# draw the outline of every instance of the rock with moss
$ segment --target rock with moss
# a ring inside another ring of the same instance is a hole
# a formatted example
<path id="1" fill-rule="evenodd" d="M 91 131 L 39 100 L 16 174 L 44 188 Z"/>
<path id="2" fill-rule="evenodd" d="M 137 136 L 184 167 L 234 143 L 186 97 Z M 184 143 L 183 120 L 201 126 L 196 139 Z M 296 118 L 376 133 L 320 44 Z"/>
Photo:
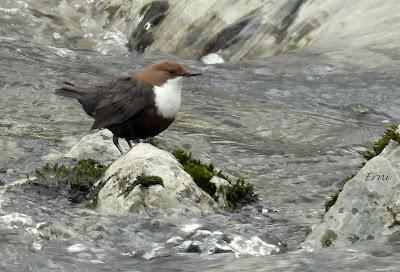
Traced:
<path id="1" fill-rule="evenodd" d="M 186 152 L 181 149 L 175 149 L 172 153 L 182 165 L 185 171 L 191 175 L 195 183 L 217 201 L 222 207 L 227 208 L 234 209 L 249 203 L 256 202 L 257 198 L 252 185 L 248 183 L 242 178 L 237 179 L 235 182 L 232 181 L 220 171 L 216 171 L 212 163 L 206 164 L 197 159 L 193 158 L 191 153 Z"/>
<path id="2" fill-rule="evenodd" d="M 335 195 L 332 199 L 334 203 L 329 203 L 329 209 L 326 213 L 322 222 L 314 226 L 313 230 L 306 242 L 307 245 L 314 247 L 343 246 L 352 244 L 358 241 L 367 240 L 395 233 L 400 230 L 400 187 L 400 146 L 398 142 L 390 138 L 382 150 L 375 149 L 374 152 L 380 153 L 370 159 L 360 170 L 356 175 L 345 183 L 341 192 Z M 399 133 L 398 129 L 395 133 Z"/>
<path id="3" fill-rule="evenodd" d="M 400 134 L 398 130 L 398 125 L 393 124 L 389 126 L 389 127 L 381 138 L 374 142 L 371 150 L 364 151 L 360 152 L 366 160 L 369 160 L 380 154 L 384 149 L 390 142 L 391 140 L 400 143 Z M 332 194 L 324 204 L 326 212 L 330 209 L 330 207 L 334 205 L 336 201 L 338 196 L 343 189 L 344 184 L 351 179 L 357 174 L 353 173 L 345 178 L 335 193 Z"/>
<path id="4" fill-rule="evenodd" d="M 320 240 L 322 247 L 330 247 L 334 242 L 337 238 L 337 234 L 332 230 L 328 228 L 322 236 Z"/>
<path id="5" fill-rule="evenodd" d="M 109 166 L 105 174 L 98 184 L 102 186 L 98 196 L 98 208 L 103 211 L 121 214 L 132 213 L 157 213 L 171 215 L 184 213 L 189 210 L 192 212 L 200 214 L 214 211 L 218 206 L 211 196 L 197 186 L 190 175 L 186 172 L 178 161 L 168 152 L 157 148 L 149 144 L 142 143 L 137 145 L 130 151 L 122 156 Z"/>
<path id="6" fill-rule="evenodd" d="M 33 186 L 37 190 L 41 190 L 45 189 L 49 195 L 58 195 L 65 191 L 69 200 L 73 203 L 83 203 L 88 206 L 94 207 L 97 203 L 97 196 L 99 188 L 93 187 L 103 175 L 107 168 L 107 165 L 104 165 L 97 161 L 92 159 L 82 159 L 80 160 L 74 160 L 71 162 L 63 164 L 61 163 L 54 163 L 56 164 L 47 163 L 35 170 L 35 178 L 28 178 L 28 182 L 24 186 Z"/>
<path id="7" fill-rule="evenodd" d="M 345 178 L 341 183 L 339 186 L 339 187 L 336 192 L 335 192 L 326 200 L 324 204 L 325 208 L 325 212 L 329 211 L 330 207 L 331 207 L 335 204 L 338 197 L 340 193 L 343 189 L 344 184 L 345 184 L 350 180 L 357 174 L 355 173 L 352 174 L 346 177 Z"/>
<path id="8" fill-rule="evenodd" d="M 389 143 L 392 140 L 397 142 L 400 143 L 400 135 L 398 131 L 398 125 L 393 124 L 385 131 L 384 135 L 373 144 L 372 150 L 364 151 L 366 152 L 361 152 L 365 159 L 369 160 L 376 156 L 380 154 Z"/>
<path id="9" fill-rule="evenodd" d="M 246 204 L 258 200 L 251 185 L 241 178 L 232 181 L 220 171 L 215 170 L 211 163 L 207 164 L 193 158 L 191 154 L 178 149 L 170 153 L 153 146 L 157 143 L 153 140 L 150 144 L 137 144 L 133 149 L 122 155 L 118 155 L 117 160 L 110 164 L 100 162 L 112 160 L 117 149 L 113 146 L 110 133 L 106 131 L 101 131 L 82 138 L 67 154 L 71 159 L 63 159 L 68 163 L 45 164 L 34 172 L 37 179 L 27 184 L 34 190 L 51 194 L 57 197 L 62 194 L 74 203 L 84 204 L 90 207 L 98 207 L 102 210 L 118 213 L 135 212 L 133 213 L 158 212 L 170 214 L 183 212 L 187 210 L 196 211 L 200 214 L 219 208 L 232 210 Z M 76 158 L 92 156 L 101 160 Z M 103 147 L 105 151 L 99 151 Z"/>

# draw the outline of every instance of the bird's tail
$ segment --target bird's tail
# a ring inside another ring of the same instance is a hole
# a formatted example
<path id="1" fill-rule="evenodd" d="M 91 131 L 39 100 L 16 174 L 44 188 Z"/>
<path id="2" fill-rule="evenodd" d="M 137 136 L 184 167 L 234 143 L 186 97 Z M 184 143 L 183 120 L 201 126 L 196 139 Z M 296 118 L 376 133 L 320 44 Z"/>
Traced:
<path id="1" fill-rule="evenodd" d="M 56 89 L 54 92 L 57 95 L 65 97 L 74 98 L 79 99 L 84 92 L 74 85 L 68 82 L 63 82 L 65 85 L 61 88 Z"/>

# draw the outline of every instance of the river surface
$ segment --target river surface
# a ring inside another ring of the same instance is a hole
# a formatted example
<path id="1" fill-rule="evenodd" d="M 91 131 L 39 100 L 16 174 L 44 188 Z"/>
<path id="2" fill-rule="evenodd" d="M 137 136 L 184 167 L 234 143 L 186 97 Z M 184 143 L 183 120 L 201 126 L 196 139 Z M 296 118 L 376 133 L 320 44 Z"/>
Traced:
<path id="1" fill-rule="evenodd" d="M 59 5 L 59 1 L 33 0 L 1 0 L 0 7 L 0 180 L 7 184 L 24 177 L 45 162 L 59 158 L 77 141 L 88 133 L 92 120 L 83 113 L 78 102 L 54 96 L 52 92 L 64 80 L 84 85 L 102 83 L 163 58 L 175 58 L 187 65 L 190 70 L 203 72 L 203 76 L 187 80 L 184 85 L 182 107 L 177 121 L 159 137 L 167 148 L 179 146 L 189 149 L 199 158 L 212 160 L 216 166 L 233 176 L 242 176 L 255 185 L 260 202 L 231 213 L 227 212 L 201 217 L 188 214 L 176 218 L 109 215 L 71 204 L 62 196 L 56 198 L 7 186 L 0 187 L 0 271 L 397 271 L 400 266 L 399 239 L 395 237 L 358 243 L 351 247 L 308 250 L 301 247 L 312 226 L 320 221 L 324 211 L 323 203 L 345 177 L 361 166 L 364 158 L 357 152 L 370 146 L 390 124 L 400 121 L 400 71 L 398 61 L 393 60 L 378 68 L 351 64 L 326 57 L 318 48 L 310 47 L 267 58 L 207 66 L 197 61 L 170 55 L 147 52 L 143 55 L 127 52 L 125 35 L 117 30 L 103 29 L 91 34 L 76 32 L 63 39 L 55 29 L 63 28 L 63 20 L 57 21 L 47 11 Z M 234 252 L 215 252 L 213 236 L 219 233 L 248 241 L 257 237 L 280 248 L 280 252 L 269 255 L 261 249 L 248 248 L 243 244 Z M 203 248 L 201 253 L 187 253 L 171 246 L 168 240 L 177 239 L 196 240 Z M 191 229 L 203 230 L 204 238 L 194 237 Z M 85 24 L 88 30 L 91 23 L 77 18 L 75 24 Z"/>

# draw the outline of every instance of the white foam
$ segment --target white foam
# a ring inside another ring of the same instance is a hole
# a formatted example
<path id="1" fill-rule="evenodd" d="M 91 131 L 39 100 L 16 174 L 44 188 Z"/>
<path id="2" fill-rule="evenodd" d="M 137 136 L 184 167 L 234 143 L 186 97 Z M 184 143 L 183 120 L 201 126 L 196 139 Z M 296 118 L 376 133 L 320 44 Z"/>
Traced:
<path id="1" fill-rule="evenodd" d="M 223 58 L 219 55 L 216 53 L 209 53 L 201 58 L 201 61 L 205 64 L 211 65 L 216 64 L 223 63 L 225 62 Z"/>
<path id="2" fill-rule="evenodd" d="M 87 247 L 79 243 L 72 245 L 67 248 L 67 251 L 70 253 L 79 253 L 87 250 Z"/>
<path id="3" fill-rule="evenodd" d="M 7 224 L 11 227 L 14 227 L 20 225 L 27 225 L 29 226 L 33 224 L 33 221 L 31 217 L 25 214 L 17 213 L 10 213 L 12 214 L 8 214 L 1 216 L 0 217 L 0 222 Z"/>
<path id="4" fill-rule="evenodd" d="M 182 227 L 181 230 L 187 233 L 189 233 L 193 232 L 199 228 L 200 226 L 201 228 L 201 225 L 196 223 L 192 223 L 194 224 L 187 224 Z"/>
<path id="5" fill-rule="evenodd" d="M 269 255 L 273 253 L 277 253 L 281 250 L 277 246 L 270 244 L 268 244 L 256 236 L 251 237 L 249 240 L 247 240 L 240 236 L 236 236 L 231 242 L 229 245 L 231 249 L 235 252 L 236 256 L 242 255 L 246 255 L 259 256 Z"/>

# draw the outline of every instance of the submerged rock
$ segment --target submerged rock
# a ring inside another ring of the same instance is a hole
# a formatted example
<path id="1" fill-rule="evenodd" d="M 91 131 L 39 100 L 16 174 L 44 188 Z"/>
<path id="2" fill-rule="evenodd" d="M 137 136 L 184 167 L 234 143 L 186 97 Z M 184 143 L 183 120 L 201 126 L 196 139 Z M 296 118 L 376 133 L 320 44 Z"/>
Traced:
<path id="1" fill-rule="evenodd" d="M 138 144 L 134 148 L 111 164 L 104 176 L 100 181 L 99 186 L 103 185 L 98 196 L 98 208 L 104 211 L 116 213 L 126 213 L 130 212 L 134 213 L 157 212 L 169 214 L 184 213 L 188 210 L 193 213 L 211 212 L 216 206 L 215 201 L 205 192 L 198 187 L 189 174 L 185 172 L 179 162 L 168 152 L 157 148 L 149 144 Z M 162 184 L 144 185 L 138 182 L 138 177 L 144 176 L 159 177 L 160 182 L 162 179 Z"/>
<path id="2" fill-rule="evenodd" d="M 220 231 L 214 231 L 203 229 L 197 229 L 183 237 L 177 236 L 172 237 L 162 244 L 159 243 L 152 245 L 152 248 L 145 252 L 141 257 L 147 260 L 159 257 L 162 257 L 174 254 L 191 253 L 204 255 L 203 256 L 215 254 L 232 252 L 237 256 L 263 256 L 281 253 L 281 247 L 264 240 L 257 236 L 246 237 L 241 235 L 227 235 Z"/>
<path id="3" fill-rule="evenodd" d="M 361 240 L 368 240 L 398 232 L 400 228 L 400 146 L 398 142 L 390 140 L 389 143 L 380 154 L 370 159 L 366 164 L 353 178 L 346 182 L 342 190 L 338 195 L 335 203 L 325 215 L 323 221 L 315 226 L 312 232 L 305 243 L 312 247 L 346 246 Z"/>

